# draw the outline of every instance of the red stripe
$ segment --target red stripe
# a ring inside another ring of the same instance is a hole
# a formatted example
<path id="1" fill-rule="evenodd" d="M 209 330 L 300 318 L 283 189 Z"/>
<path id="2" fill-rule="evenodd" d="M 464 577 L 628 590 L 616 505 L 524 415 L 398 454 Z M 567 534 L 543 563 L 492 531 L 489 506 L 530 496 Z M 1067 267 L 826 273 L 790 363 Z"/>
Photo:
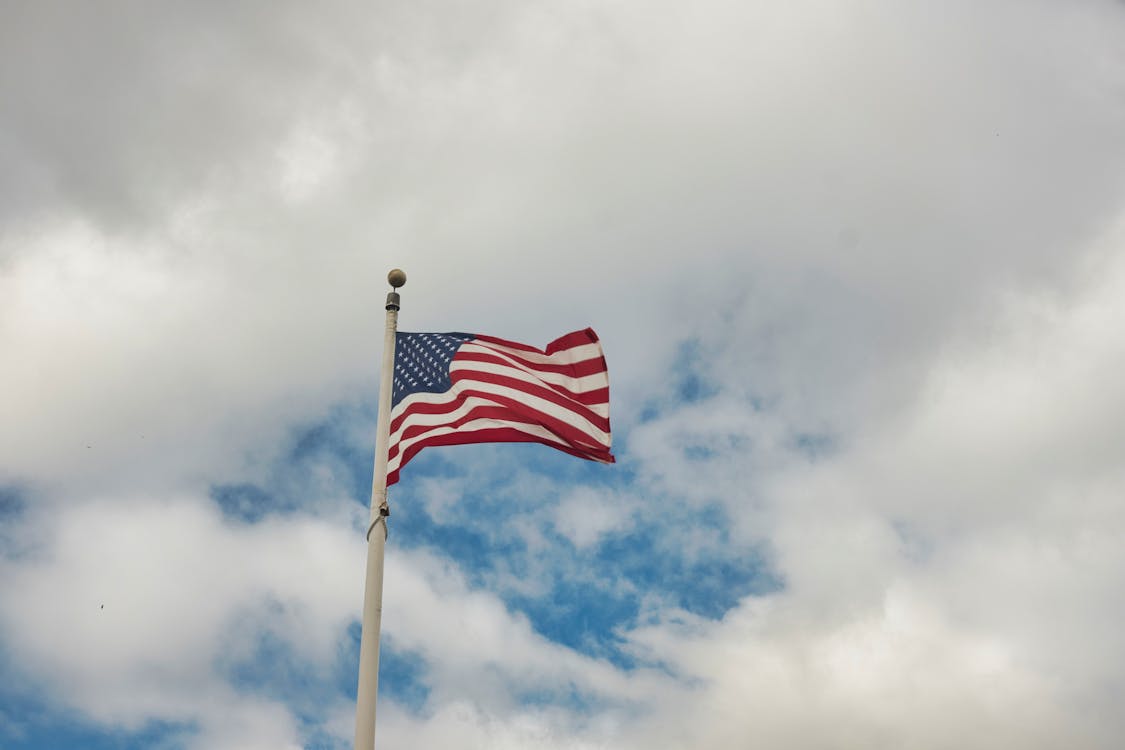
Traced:
<path id="1" fill-rule="evenodd" d="M 496 353 L 476 352 L 462 350 L 457 351 L 456 358 L 460 360 L 494 362 L 508 366 L 514 361 L 534 371 L 554 373 L 577 378 L 595 374 L 606 373 L 604 358 L 598 357 L 582 360 L 573 364 L 532 362 L 512 353 L 492 350 Z"/>
<path id="2" fill-rule="evenodd" d="M 609 420 L 597 414 L 571 396 L 559 392 L 545 385 L 533 384 L 517 378 L 489 373 L 470 371 L 457 371 L 450 374 L 454 385 L 459 387 L 460 392 L 465 394 L 467 388 L 471 388 L 474 383 L 484 383 L 511 388 L 541 398 L 573 413 L 589 422 L 599 430 L 609 432 Z M 503 397 L 488 393 L 478 393 L 493 399 L 499 399 Z M 533 409 L 529 405 L 524 409 Z"/>
<path id="3" fill-rule="evenodd" d="M 609 399 L 609 388 L 605 387 L 598 389 L 589 391 L 575 395 L 574 398 L 587 406 L 602 405 L 608 405 Z M 608 432 L 608 418 L 606 422 Z"/>
<path id="4" fill-rule="evenodd" d="M 407 419 L 416 414 L 440 414 L 449 413 L 461 407 L 466 400 L 463 394 L 438 403 L 422 402 L 409 403 L 405 410 L 393 418 L 390 427 L 390 434 L 395 434 Z M 584 405 L 608 405 L 608 388 L 583 394 Z M 608 426 L 609 420 L 594 413 L 597 422 L 596 426 L 604 431 L 609 431 L 603 424 Z M 473 392 L 489 401 L 493 401 L 497 398 L 490 393 Z"/>
<path id="5" fill-rule="evenodd" d="M 399 442 L 411 439 L 429 432 L 451 427 L 455 429 L 478 419 L 491 419 L 539 426 L 558 436 L 560 440 L 580 446 L 584 449 L 607 450 L 608 446 L 599 439 L 554 417 L 529 407 L 514 399 L 472 392 L 468 395 L 478 395 L 487 402 L 474 407 L 456 419 L 445 420 L 434 424 L 412 424 L 407 420 L 419 413 L 434 414 L 439 412 L 432 408 L 434 404 L 417 404 L 428 408 L 424 410 L 409 408 L 397 421 L 395 442 L 389 449 L 389 459 L 397 455 Z M 451 412 L 463 405 L 464 399 L 441 405 Z"/>
<path id="6" fill-rule="evenodd" d="M 547 356 L 551 356 L 582 346 L 600 343 L 596 334 L 592 329 L 589 328 L 567 334 L 549 343 L 545 349 L 539 349 L 529 345 L 489 336 L 477 334 L 474 340 L 478 342 L 490 343 Z"/>
<path id="7" fill-rule="evenodd" d="M 474 371 L 463 370 L 457 373 L 451 373 L 452 382 L 460 382 L 466 379 L 502 384 L 542 396 L 565 408 L 569 409 L 587 418 L 600 429 L 609 431 L 609 421 L 592 411 L 576 408 L 575 402 L 584 406 L 608 404 L 610 390 L 606 387 L 582 393 L 573 392 L 561 386 L 545 382 L 541 383 L 541 388 L 557 392 L 565 401 L 561 401 L 543 390 L 537 391 L 530 384 L 518 379 L 501 381 L 502 376 Z M 446 412 L 456 408 L 456 400 L 435 404 L 421 403 L 411 406 L 411 409 L 430 414 Z M 458 352 L 453 360 L 462 363 L 477 361 L 509 366 L 506 362 L 498 361 L 486 354 Z M 396 432 L 405 415 L 400 415 L 391 422 L 391 433 Z M 579 365 L 596 364 L 599 360 L 587 360 Z M 596 368 L 591 374 L 605 371 Z M 564 371 L 567 366 L 557 366 Z"/>
<path id="8" fill-rule="evenodd" d="M 452 361 L 463 366 L 455 372 L 451 370 L 451 380 L 455 383 L 465 379 L 478 380 L 482 382 L 497 382 L 502 378 L 520 383 L 520 388 L 530 392 L 535 388 L 548 389 L 564 399 L 585 404 L 599 402 L 599 400 L 590 401 L 586 396 L 590 391 L 575 391 L 563 385 L 541 380 L 538 374 L 513 367 L 508 363 L 484 357 L 464 358 L 459 353 Z M 466 366 L 472 368 L 474 362 L 495 365 L 513 374 L 508 375 L 476 369 L 465 369 Z M 536 384 L 529 383 L 523 378 L 529 376 L 536 379 Z M 599 390 L 608 391 L 607 387 Z"/>
<path id="9" fill-rule="evenodd" d="M 607 463 L 615 463 L 615 458 L 606 450 L 598 450 L 582 451 L 548 441 L 512 428 L 487 428 L 487 429 L 439 435 L 416 443 L 408 448 L 398 468 L 388 474 L 388 486 L 398 481 L 401 470 L 412 457 L 425 447 L 456 445 L 490 442 L 527 442 L 544 444 L 580 458 Z"/>
<path id="10" fill-rule="evenodd" d="M 392 420 L 390 428 L 390 432 L 392 435 L 396 433 L 402 425 L 402 423 L 414 414 L 437 414 L 451 412 L 460 406 L 462 400 L 457 398 L 451 398 L 450 400 L 438 403 L 434 403 L 418 402 L 409 404 L 406 410 Z"/>
<path id="11" fill-rule="evenodd" d="M 451 424 L 462 424 L 471 420 L 473 413 L 496 406 L 504 407 L 498 418 L 509 421 L 540 425 L 555 433 L 566 442 L 582 445 L 601 444 L 601 441 L 585 432 L 557 418 L 528 406 L 517 399 L 501 396 L 486 392 L 465 390 L 463 396 L 477 396 L 490 403 L 489 406 L 474 407 L 469 414 L 442 425 L 424 425 L 426 430 L 432 429 Z M 408 422 L 405 430 L 410 430 L 411 426 Z"/>
<path id="12" fill-rule="evenodd" d="M 539 422 L 516 418 L 511 409 L 505 406 L 490 404 L 485 404 L 474 408 L 464 415 L 456 419 L 434 424 L 407 424 L 398 437 L 389 454 L 389 459 L 394 457 L 397 453 L 397 447 L 399 443 L 412 439 L 431 431 L 449 428 L 455 429 L 478 419 L 491 419 L 507 422 L 514 422 L 542 426 Z"/>
<path id="13" fill-rule="evenodd" d="M 599 343 L 599 338 L 591 328 L 587 328 L 582 330 L 570 333 L 558 338 L 547 345 L 545 353 L 549 355 L 565 350 L 592 343 Z"/>
<path id="14" fill-rule="evenodd" d="M 615 460 L 607 445 L 581 429 L 515 398 L 480 390 L 484 385 L 495 385 L 540 398 L 585 420 L 593 428 L 609 434 L 609 420 L 593 411 L 590 406 L 608 406 L 609 390 L 605 387 L 583 392 L 575 392 L 565 386 L 541 381 L 529 383 L 519 377 L 473 370 L 468 368 L 449 374 L 458 391 L 447 400 L 437 403 L 408 403 L 405 410 L 392 420 L 391 431 L 398 434 L 389 452 L 389 458 L 398 457 L 402 440 L 417 440 L 404 450 L 398 468 L 388 474 L 388 484 L 397 483 L 401 469 L 424 447 L 489 442 L 538 442 L 582 458 L 610 463 Z M 491 353 L 458 351 L 453 360 L 462 365 L 478 362 L 509 368 L 515 373 L 535 377 L 537 373 L 552 373 L 574 378 L 607 373 L 604 356 L 596 356 L 573 363 L 530 362 L 516 352 L 527 352 L 549 357 L 577 347 L 598 343 L 599 339 L 591 328 L 562 336 L 549 344 L 545 350 L 495 337 L 478 335 L 471 341 L 487 348 L 491 344 L 513 350 Z M 496 427 L 465 430 L 461 428 L 479 419 L 490 419 L 507 423 L 538 426 L 566 444 L 559 444 L 547 438 L 528 434 L 514 427 Z M 431 425 L 411 423 L 414 416 L 450 414 L 465 405 L 467 399 L 474 397 L 484 402 L 459 417 Z M 426 434 L 449 429 L 455 430 L 441 434 Z"/>
<path id="15" fill-rule="evenodd" d="M 596 333 L 591 328 L 588 328 L 566 334 L 550 342 L 544 350 L 532 346 L 495 337 L 479 334 L 474 335 L 476 340 L 494 343 L 525 351 L 551 355 L 557 352 L 600 341 Z"/>
<path id="16" fill-rule="evenodd" d="M 546 352 L 533 346 L 485 335 L 475 334 L 474 341 L 491 343 L 509 347 L 519 350 L 541 354 L 546 354 Z"/>

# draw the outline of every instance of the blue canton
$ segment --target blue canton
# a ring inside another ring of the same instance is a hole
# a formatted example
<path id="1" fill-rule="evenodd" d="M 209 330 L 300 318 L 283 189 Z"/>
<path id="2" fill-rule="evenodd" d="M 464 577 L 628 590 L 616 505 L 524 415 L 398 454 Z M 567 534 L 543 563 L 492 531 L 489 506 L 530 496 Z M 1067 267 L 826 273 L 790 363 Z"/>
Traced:
<path id="1" fill-rule="evenodd" d="M 464 342 L 475 338 L 474 334 L 456 333 L 409 333 L 397 332 L 396 339 L 392 400 L 392 408 L 409 395 L 422 392 L 439 393 L 446 391 L 451 387 L 449 367 L 453 357 Z"/>

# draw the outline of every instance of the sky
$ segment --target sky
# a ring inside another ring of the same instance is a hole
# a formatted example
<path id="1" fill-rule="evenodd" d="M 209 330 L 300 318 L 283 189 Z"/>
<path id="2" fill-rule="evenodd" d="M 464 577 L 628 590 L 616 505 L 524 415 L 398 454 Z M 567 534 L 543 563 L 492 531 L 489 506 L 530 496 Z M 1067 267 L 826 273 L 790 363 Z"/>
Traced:
<path id="1" fill-rule="evenodd" d="M 591 464 L 539 445 L 463 446 L 422 451 L 390 489 L 377 746 L 541 749 L 1118 748 L 1125 737 L 1125 377 L 1125 3 L 1108 0 L 696 0 L 394 0 L 278 3 L 3 3 L 0 17 L 0 749 L 179 750 L 350 749 L 387 270 L 403 267 L 402 330 L 479 332 L 539 346 L 588 325 L 599 333 L 608 359 L 616 465 Z"/>

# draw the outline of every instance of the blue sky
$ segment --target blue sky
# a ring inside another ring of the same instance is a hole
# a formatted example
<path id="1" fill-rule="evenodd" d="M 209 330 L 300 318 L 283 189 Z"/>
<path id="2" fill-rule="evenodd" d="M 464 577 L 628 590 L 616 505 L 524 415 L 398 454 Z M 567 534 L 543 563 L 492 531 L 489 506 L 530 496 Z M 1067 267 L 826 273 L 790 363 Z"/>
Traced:
<path id="1" fill-rule="evenodd" d="M 1118 748 L 1125 726 L 1117 708 L 1125 681 L 1122 431 L 1125 293 L 1125 6 L 1100 0 L 953 2 L 443 2 L 273 4 L 216 10 L 189 3 L 0 10 L 0 546 L 0 748 L 199 749 L 351 748 L 386 271 L 403 267 L 402 330 L 475 331 L 537 345 L 590 325 L 600 334 L 609 364 L 615 465 L 590 464 L 535 444 L 426 449 L 391 487 L 379 707 L 378 747 L 559 748 Z"/>

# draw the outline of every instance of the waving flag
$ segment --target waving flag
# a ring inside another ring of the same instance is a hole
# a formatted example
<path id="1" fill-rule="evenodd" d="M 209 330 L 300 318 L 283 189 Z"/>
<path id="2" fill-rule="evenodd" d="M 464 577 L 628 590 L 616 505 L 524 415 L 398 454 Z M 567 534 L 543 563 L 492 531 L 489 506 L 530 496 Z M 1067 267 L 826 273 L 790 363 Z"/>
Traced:
<path id="1" fill-rule="evenodd" d="M 543 349 L 488 336 L 460 333 L 396 333 L 387 485 L 396 483 L 402 467 L 421 449 L 428 446 L 494 442 L 539 442 L 582 458 L 612 464 L 608 374 L 599 339 L 590 328 L 560 337 Z"/>

